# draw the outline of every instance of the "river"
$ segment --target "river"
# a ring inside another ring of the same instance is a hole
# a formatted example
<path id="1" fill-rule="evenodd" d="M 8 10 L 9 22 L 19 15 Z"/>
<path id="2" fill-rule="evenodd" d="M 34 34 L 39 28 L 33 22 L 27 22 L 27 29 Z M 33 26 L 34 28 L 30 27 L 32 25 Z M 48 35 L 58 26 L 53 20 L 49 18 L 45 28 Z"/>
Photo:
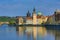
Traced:
<path id="1" fill-rule="evenodd" d="M 60 38 L 60 32 L 56 30 L 48 30 L 44 27 L 17 27 L 5 25 L 1 25 L 0 28 L 0 40 L 59 40 Z"/>

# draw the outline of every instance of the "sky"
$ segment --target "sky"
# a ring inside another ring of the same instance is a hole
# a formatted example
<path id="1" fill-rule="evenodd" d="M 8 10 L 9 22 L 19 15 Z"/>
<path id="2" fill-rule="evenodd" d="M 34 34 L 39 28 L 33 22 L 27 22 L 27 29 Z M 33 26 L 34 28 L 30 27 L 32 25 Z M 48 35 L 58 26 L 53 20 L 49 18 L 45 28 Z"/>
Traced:
<path id="1" fill-rule="evenodd" d="M 38 13 L 40 11 L 43 15 L 47 16 L 48 15 L 53 15 L 55 13 L 53 12 L 57 10 L 55 9 L 59 9 L 60 11 L 60 0 L 0 0 L 0 16 L 26 16 L 27 11 L 29 10 L 31 14 L 32 14 L 34 7 L 36 9 L 36 13 Z"/>

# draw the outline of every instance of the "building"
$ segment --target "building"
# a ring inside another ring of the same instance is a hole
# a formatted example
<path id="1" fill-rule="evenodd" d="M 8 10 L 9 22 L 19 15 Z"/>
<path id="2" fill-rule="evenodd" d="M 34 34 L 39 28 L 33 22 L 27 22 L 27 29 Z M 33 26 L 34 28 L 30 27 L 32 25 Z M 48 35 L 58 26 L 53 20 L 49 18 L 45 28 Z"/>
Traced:
<path id="1" fill-rule="evenodd" d="M 37 24 L 39 24 L 46 23 L 48 18 L 47 16 L 43 16 L 41 12 L 38 12 L 37 17 Z"/>
<path id="2" fill-rule="evenodd" d="M 42 24 L 45 24 L 47 21 L 48 17 L 46 16 L 42 16 L 41 20 L 42 18 Z"/>
<path id="3" fill-rule="evenodd" d="M 53 18 L 54 20 L 53 16 L 48 16 L 47 23 L 48 24 L 54 24 L 54 21 Z"/>
<path id="4" fill-rule="evenodd" d="M 60 10 L 56 10 L 53 15 L 48 16 L 48 21 L 46 21 L 50 24 L 60 24 L 60 17 L 59 19 L 60 15 Z"/>
<path id="5" fill-rule="evenodd" d="M 56 20 L 55 13 L 52 15 L 48 16 L 47 23 L 48 24 L 57 24 L 55 18 Z"/>
<path id="6" fill-rule="evenodd" d="M 26 24 L 33 24 L 32 17 L 26 17 Z"/>
<path id="7" fill-rule="evenodd" d="M 41 24 L 42 22 L 41 16 L 42 18 L 42 13 L 40 12 L 38 12 L 37 17 L 37 24 Z"/>
<path id="8" fill-rule="evenodd" d="M 37 17 L 36 12 L 34 7 L 32 15 L 33 19 L 33 25 L 36 25 L 37 23 Z"/>
<path id="9" fill-rule="evenodd" d="M 26 17 L 26 24 L 32 24 L 33 22 L 32 23 L 32 18 L 30 12 L 28 10 Z"/>
<path id="10" fill-rule="evenodd" d="M 60 10 L 56 10 L 54 14 L 55 14 L 55 19 L 56 23 L 60 24 Z"/>
<path id="11" fill-rule="evenodd" d="M 43 23 L 46 23 L 48 18 L 49 17 L 43 16 L 41 12 L 38 12 L 38 14 L 36 14 L 36 11 L 34 7 L 33 12 L 31 17 L 31 14 L 28 10 L 26 17 L 25 18 L 20 16 L 21 17 L 17 17 L 18 21 L 17 19 L 17 22 L 19 25 L 24 24 L 33 24 L 34 25 L 39 24 L 39 25 Z"/>
<path id="12" fill-rule="evenodd" d="M 16 23 L 18 24 L 16 25 L 22 25 L 23 23 L 23 19 L 20 15 L 20 17 L 17 17 Z"/>

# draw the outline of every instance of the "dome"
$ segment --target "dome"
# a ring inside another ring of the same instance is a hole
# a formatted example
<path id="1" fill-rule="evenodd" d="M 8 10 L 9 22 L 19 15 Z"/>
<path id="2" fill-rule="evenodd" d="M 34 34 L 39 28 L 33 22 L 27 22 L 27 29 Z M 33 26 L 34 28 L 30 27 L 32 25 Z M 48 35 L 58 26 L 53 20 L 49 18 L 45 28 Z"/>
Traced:
<path id="1" fill-rule="evenodd" d="M 41 11 L 40 13 L 39 11 L 37 15 L 42 15 Z"/>

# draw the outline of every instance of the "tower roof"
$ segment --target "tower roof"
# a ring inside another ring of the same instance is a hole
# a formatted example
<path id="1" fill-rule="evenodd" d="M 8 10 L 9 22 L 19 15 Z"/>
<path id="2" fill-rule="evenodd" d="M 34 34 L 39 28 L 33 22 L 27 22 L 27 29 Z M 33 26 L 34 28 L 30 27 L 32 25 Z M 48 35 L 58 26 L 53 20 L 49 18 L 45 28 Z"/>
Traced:
<path id="1" fill-rule="evenodd" d="M 27 13 L 31 13 L 29 11 L 29 9 Z"/>
<path id="2" fill-rule="evenodd" d="M 34 7 L 33 11 L 35 12 L 36 11 Z"/>
<path id="3" fill-rule="evenodd" d="M 26 20 L 32 20 L 32 17 L 26 17 Z"/>
<path id="4" fill-rule="evenodd" d="M 37 15 L 39 15 L 39 16 L 43 14 L 39 11 Z"/>
<path id="5" fill-rule="evenodd" d="M 36 11 L 34 7 L 33 12 L 32 14 L 36 14 Z"/>
<path id="6" fill-rule="evenodd" d="M 28 9 L 27 16 L 28 17 L 32 16 L 31 15 Z"/>

